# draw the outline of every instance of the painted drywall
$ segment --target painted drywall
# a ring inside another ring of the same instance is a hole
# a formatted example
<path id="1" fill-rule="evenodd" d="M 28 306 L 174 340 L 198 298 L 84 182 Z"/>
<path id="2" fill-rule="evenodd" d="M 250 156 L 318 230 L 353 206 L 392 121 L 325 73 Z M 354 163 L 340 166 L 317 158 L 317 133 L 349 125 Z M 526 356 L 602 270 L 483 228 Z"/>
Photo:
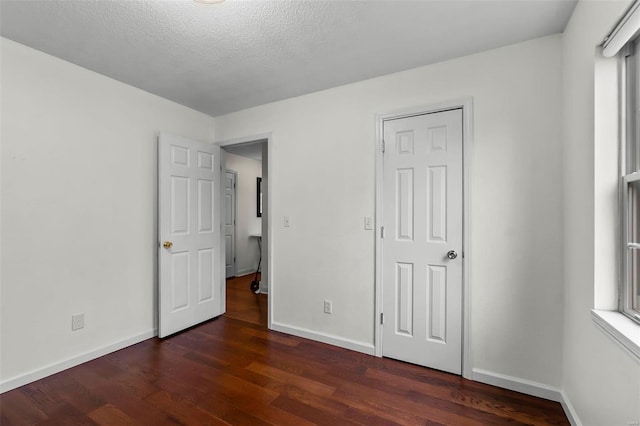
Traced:
<path id="1" fill-rule="evenodd" d="M 221 140 L 272 132 L 271 179 L 272 233 L 273 322 L 364 347 L 374 344 L 374 232 L 363 229 L 363 218 L 374 215 L 376 127 L 376 114 L 466 97 L 474 97 L 474 151 L 472 184 L 471 284 L 472 367 L 551 386 L 561 385 L 563 280 L 562 145 L 561 35 L 556 35 L 474 55 L 233 113 L 216 119 L 216 139 Z M 323 299 L 333 300 L 333 315 L 323 314 Z M 290 228 L 283 227 L 283 216 L 290 216 Z"/>
<path id="2" fill-rule="evenodd" d="M 260 256 L 256 239 L 249 236 L 252 235 L 261 234 L 262 220 L 256 215 L 256 178 L 262 176 L 262 162 L 229 153 L 225 153 L 226 165 L 227 170 L 237 171 L 237 216 L 236 239 L 236 276 L 244 275 L 255 272 Z"/>
<path id="3" fill-rule="evenodd" d="M 616 194 L 617 168 L 615 127 L 611 138 L 601 137 L 607 131 L 605 102 L 610 102 L 605 91 L 618 89 L 605 81 L 594 81 L 594 72 L 600 78 L 610 64 L 598 57 L 598 46 L 631 2 L 627 1 L 596 2 L 582 1 L 578 4 L 563 36 L 564 152 L 564 210 L 565 232 L 564 260 L 565 296 L 563 390 L 579 421 L 586 426 L 626 426 L 640 422 L 640 364 L 595 326 L 590 316 L 591 308 L 614 308 L 616 283 L 615 234 L 617 223 Z"/>
<path id="4" fill-rule="evenodd" d="M 8 40 L 1 39 L 2 127 L 2 199 L 1 353 L 0 381 L 5 382 L 54 364 L 139 336 L 150 335 L 156 326 L 156 201 L 156 139 L 158 132 L 163 131 L 203 141 L 213 141 L 213 118 Z M 71 332 L 71 315 L 85 313 L 85 329 Z"/>

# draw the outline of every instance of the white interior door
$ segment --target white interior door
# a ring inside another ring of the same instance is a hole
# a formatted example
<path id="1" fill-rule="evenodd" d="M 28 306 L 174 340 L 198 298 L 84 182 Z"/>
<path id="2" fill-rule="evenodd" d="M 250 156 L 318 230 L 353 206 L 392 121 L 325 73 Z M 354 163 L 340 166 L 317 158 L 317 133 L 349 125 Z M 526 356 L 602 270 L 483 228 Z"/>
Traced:
<path id="1" fill-rule="evenodd" d="M 462 254 L 463 228 L 462 109 L 448 111 L 383 121 L 385 149 L 383 160 L 383 218 L 384 234 L 383 243 L 383 325 L 382 352 L 385 356 L 461 375 L 462 361 Z"/>
<path id="2" fill-rule="evenodd" d="M 220 148 L 212 144 L 207 144 L 161 133 L 158 146 L 159 158 L 158 168 L 159 174 L 158 188 L 159 206 L 159 336 L 164 337 L 222 314 L 225 309 L 221 247 L 220 200 Z"/>
<path id="3" fill-rule="evenodd" d="M 227 278 L 235 276 L 236 272 L 236 249 L 235 245 L 236 227 L 236 181 L 237 173 L 230 171 L 226 171 L 224 181 L 224 205 L 225 215 L 224 219 L 225 241 L 225 266 Z"/>

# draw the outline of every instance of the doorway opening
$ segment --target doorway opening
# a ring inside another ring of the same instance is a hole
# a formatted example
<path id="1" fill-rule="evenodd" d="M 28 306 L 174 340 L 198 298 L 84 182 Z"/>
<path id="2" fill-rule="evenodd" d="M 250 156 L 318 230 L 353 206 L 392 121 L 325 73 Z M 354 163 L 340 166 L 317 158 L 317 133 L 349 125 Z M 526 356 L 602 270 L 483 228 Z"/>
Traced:
<path id="1" fill-rule="evenodd" d="M 219 143 L 222 150 L 222 171 L 235 172 L 235 198 L 224 196 L 223 212 L 231 217 L 235 211 L 234 227 L 235 233 L 228 232 L 226 236 L 225 262 L 227 266 L 234 265 L 233 274 L 228 274 L 226 282 L 226 316 L 264 326 L 270 327 L 270 295 L 272 287 L 269 277 L 270 244 L 269 233 L 269 204 L 268 200 L 269 184 L 268 174 L 269 166 L 269 134 L 261 137 L 252 137 Z"/>

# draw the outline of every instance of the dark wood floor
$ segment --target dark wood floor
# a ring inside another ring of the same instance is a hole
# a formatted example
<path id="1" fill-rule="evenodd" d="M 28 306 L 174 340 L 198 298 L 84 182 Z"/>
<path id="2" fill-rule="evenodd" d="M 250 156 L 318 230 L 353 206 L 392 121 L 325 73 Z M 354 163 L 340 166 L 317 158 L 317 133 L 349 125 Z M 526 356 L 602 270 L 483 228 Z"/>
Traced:
<path id="1" fill-rule="evenodd" d="M 265 294 L 254 295 L 250 290 L 250 284 L 253 280 L 254 274 L 240 277 L 227 280 L 226 291 L 227 294 L 226 317 L 248 322 L 266 327 L 267 323 L 268 311 L 267 302 L 269 297 Z M 260 280 L 260 274 L 258 274 L 258 280 Z"/>
<path id="2" fill-rule="evenodd" d="M 0 422 L 2 426 L 35 424 L 42 425 L 228 425 L 396 425 L 564 425 L 568 423 L 559 404 L 465 380 L 460 377 L 388 359 L 382 359 L 266 330 L 266 295 L 254 295 L 248 287 L 252 277 L 228 281 L 228 314 L 165 340 L 154 338 L 4 394 L 0 396 Z"/>

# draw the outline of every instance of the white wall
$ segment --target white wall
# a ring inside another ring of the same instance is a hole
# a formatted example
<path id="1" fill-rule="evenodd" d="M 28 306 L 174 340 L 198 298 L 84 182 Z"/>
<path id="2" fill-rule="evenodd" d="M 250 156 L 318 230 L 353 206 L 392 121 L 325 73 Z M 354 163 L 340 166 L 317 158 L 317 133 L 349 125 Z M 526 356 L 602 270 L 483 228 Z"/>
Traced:
<path id="1" fill-rule="evenodd" d="M 565 277 L 565 297 L 563 389 L 580 422 L 586 426 L 624 426 L 640 421 L 640 365 L 596 327 L 590 317 L 590 309 L 595 308 L 614 308 L 616 283 L 615 234 L 617 220 L 616 199 L 617 167 L 617 143 L 615 132 L 608 138 L 601 137 L 606 130 L 603 113 L 608 113 L 602 104 L 606 99 L 606 90 L 617 90 L 605 81 L 594 81 L 597 53 L 596 49 L 631 2 L 625 0 L 603 2 L 579 1 L 563 38 L 565 145 L 564 151 Z M 598 58 L 598 76 L 610 65 Z M 598 83 L 598 104 L 594 104 L 596 83 Z M 594 118 L 598 136 L 594 132 Z"/>
<path id="2" fill-rule="evenodd" d="M 258 265 L 259 253 L 256 239 L 248 237 L 252 235 L 261 234 L 261 218 L 257 217 L 256 196 L 257 187 L 256 178 L 262 176 L 262 162 L 229 153 L 225 153 L 227 170 L 237 171 L 237 216 L 236 239 L 236 275 L 244 275 L 250 273 L 254 273 Z"/>
<path id="3" fill-rule="evenodd" d="M 164 131 L 204 141 L 213 141 L 213 118 L 5 39 L 1 40 L 2 77 L 2 188 L 1 358 L 0 380 L 6 385 L 18 383 L 25 374 L 122 342 L 150 336 L 156 326 L 156 139 L 158 132 Z M 85 313 L 85 329 L 71 333 L 71 314 Z"/>
<path id="4" fill-rule="evenodd" d="M 375 114 L 471 96 L 474 103 L 474 138 L 475 144 L 471 249 L 473 253 L 471 287 L 473 368 L 557 387 L 561 385 L 563 280 L 562 159 L 561 36 L 557 35 L 241 111 L 216 118 L 216 137 L 220 140 L 273 132 L 270 170 L 273 223 L 273 322 L 364 347 L 374 344 L 374 233 L 363 229 L 363 216 L 374 216 Z M 323 299 L 333 300 L 334 314 L 323 314 Z M 285 215 L 290 217 L 291 228 L 281 226 Z"/>

